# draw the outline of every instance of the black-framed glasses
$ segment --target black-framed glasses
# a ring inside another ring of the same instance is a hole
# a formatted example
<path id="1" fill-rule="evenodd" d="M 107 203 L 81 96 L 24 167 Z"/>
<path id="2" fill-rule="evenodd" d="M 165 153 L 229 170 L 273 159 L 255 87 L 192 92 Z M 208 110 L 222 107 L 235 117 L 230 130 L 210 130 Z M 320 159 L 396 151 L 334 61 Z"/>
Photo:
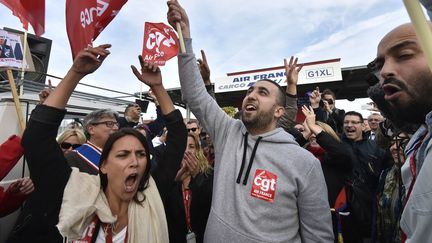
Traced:
<path id="1" fill-rule="evenodd" d="M 75 149 L 81 146 L 83 144 L 73 144 L 66 142 L 62 142 L 60 145 L 61 148 L 64 149 L 70 149 L 72 146 L 72 149 Z"/>
<path id="2" fill-rule="evenodd" d="M 90 124 L 95 125 L 105 124 L 108 128 L 113 128 L 114 124 L 115 125 L 118 127 L 119 127 L 119 123 L 115 121 L 105 121 L 101 122 L 94 122 Z"/>
<path id="3" fill-rule="evenodd" d="M 191 132 L 196 132 L 198 128 L 194 127 L 195 128 L 188 128 L 187 131 L 189 132 L 193 131 Z"/>
<path id="4" fill-rule="evenodd" d="M 392 137 L 391 144 L 396 144 L 397 148 L 399 148 L 403 151 L 408 143 L 410 139 L 410 138 L 405 135 L 404 135 L 400 133 L 395 136 Z"/>

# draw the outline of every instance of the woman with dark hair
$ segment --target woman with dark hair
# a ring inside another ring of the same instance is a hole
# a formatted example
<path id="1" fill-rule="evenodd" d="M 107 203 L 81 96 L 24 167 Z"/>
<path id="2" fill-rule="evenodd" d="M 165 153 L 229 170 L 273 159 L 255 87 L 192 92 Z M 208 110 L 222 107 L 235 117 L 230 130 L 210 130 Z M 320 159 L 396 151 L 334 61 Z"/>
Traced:
<path id="1" fill-rule="evenodd" d="M 86 48 L 77 55 L 71 68 L 65 77 L 42 105 L 38 105 L 32 113 L 22 141 L 28 161 L 29 168 L 36 188 L 35 194 L 26 205 L 8 242 L 62 242 L 65 238 L 82 242 L 168 242 L 168 233 L 165 215 L 160 193 L 154 181 L 167 182 L 170 175 L 160 176 L 154 180 L 150 175 L 150 162 L 148 145 L 143 135 L 132 129 L 124 129 L 111 135 L 104 147 L 100 162 L 99 175 L 90 175 L 69 167 L 55 138 L 59 126 L 66 112 L 65 107 L 69 97 L 80 80 L 86 75 L 93 72 L 98 68 L 109 53 L 107 49 L 111 45 L 102 45 L 95 48 Z M 140 76 L 140 80 L 149 85 L 158 97 L 166 121 L 186 136 L 186 130 L 180 112 L 174 109 L 172 102 L 162 84 L 160 70 L 153 64 L 144 63 L 140 56 L 142 74 L 139 74 L 135 67 L 132 68 L 135 74 Z M 179 141 L 180 146 L 186 144 Z M 179 150 L 181 156 L 184 150 Z"/>

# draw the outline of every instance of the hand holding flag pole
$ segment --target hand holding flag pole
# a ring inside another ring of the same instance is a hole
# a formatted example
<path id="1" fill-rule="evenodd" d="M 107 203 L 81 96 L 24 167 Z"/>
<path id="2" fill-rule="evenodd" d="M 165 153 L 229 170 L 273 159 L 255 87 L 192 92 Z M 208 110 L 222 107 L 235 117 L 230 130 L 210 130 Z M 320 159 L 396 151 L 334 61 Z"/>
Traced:
<path id="1" fill-rule="evenodd" d="M 180 46 L 180 53 L 184 53 L 186 52 L 184 40 L 183 36 L 180 22 L 177 22 L 176 24 L 176 28 L 178 35 Z"/>
<path id="2" fill-rule="evenodd" d="M 418 0 L 403 0 L 404 3 L 414 28 L 421 47 L 424 53 L 430 69 L 432 72 L 432 33 L 422 9 Z"/>
<path id="3" fill-rule="evenodd" d="M 184 34 L 186 38 L 190 38 L 189 27 L 189 21 L 187 15 L 185 11 L 179 3 L 178 0 L 169 0 L 167 3 L 168 7 L 168 11 L 167 15 L 168 21 L 173 28 L 175 28 L 178 34 L 179 41 L 180 45 L 180 53 L 185 53 L 186 51 L 184 40 Z M 181 28 L 183 27 L 184 29 Z"/>

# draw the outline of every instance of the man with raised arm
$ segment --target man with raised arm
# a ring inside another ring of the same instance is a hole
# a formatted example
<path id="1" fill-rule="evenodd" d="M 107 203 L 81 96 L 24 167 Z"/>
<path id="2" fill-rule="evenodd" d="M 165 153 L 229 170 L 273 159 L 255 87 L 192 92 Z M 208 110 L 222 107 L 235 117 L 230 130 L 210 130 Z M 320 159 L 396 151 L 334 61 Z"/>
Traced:
<path id="1" fill-rule="evenodd" d="M 215 143 L 215 164 L 212 206 L 206 229 L 204 242 L 333 242 L 333 232 L 325 182 L 319 161 L 297 144 L 292 137 L 281 128 L 277 128 L 277 122 L 285 110 L 285 91 L 277 84 L 270 80 L 260 80 L 248 89 L 242 105 L 243 112 L 240 120 L 235 120 L 227 116 L 206 91 L 192 50 L 188 17 L 184 10 L 176 0 L 168 1 L 168 20 L 171 25 L 180 24 L 186 43 L 186 53 L 179 54 L 179 72 L 183 98 Z"/>

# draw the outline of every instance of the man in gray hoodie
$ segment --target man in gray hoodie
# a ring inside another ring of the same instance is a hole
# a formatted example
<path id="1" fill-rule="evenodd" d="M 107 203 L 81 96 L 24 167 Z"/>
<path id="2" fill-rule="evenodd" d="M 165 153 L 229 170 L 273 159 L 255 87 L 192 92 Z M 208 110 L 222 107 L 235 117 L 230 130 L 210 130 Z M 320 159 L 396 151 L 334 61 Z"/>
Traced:
<path id="1" fill-rule="evenodd" d="M 204 242 L 333 242 L 333 234 L 330 210 L 327 198 L 327 190 L 320 163 L 310 153 L 298 146 L 293 137 L 281 128 L 277 128 L 277 122 L 284 112 L 285 100 L 285 92 L 275 83 L 270 80 L 260 80 L 250 87 L 242 104 L 242 120 L 235 120 L 227 116 L 206 91 L 192 50 L 188 18 L 185 11 L 176 0 L 169 1 L 168 22 L 174 26 L 180 23 L 186 44 L 186 52 L 178 55 L 180 81 L 183 98 L 213 140 L 215 149 L 215 161 L 212 205 L 205 233 Z"/>

